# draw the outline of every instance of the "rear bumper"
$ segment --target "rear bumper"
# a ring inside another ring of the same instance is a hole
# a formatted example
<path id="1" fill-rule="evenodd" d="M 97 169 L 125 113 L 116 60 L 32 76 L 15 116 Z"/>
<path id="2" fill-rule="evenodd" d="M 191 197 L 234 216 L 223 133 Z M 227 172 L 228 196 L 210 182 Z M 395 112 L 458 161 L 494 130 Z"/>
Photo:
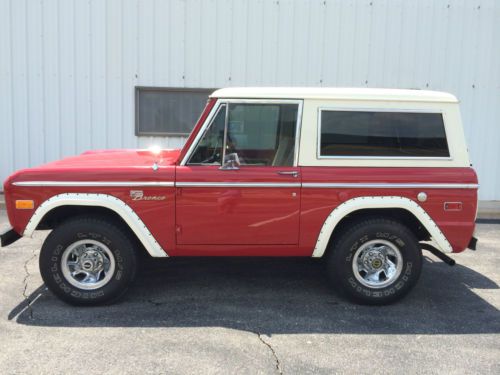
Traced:
<path id="1" fill-rule="evenodd" d="M 476 250 L 478 239 L 476 237 L 472 236 L 467 247 L 467 248 L 472 250 Z"/>
<path id="2" fill-rule="evenodd" d="M 0 246 L 3 247 L 7 246 L 13 243 L 22 237 L 21 235 L 20 235 L 15 231 L 11 228 L 8 228 L 8 229 L 1 233 L 0 234 Z"/>

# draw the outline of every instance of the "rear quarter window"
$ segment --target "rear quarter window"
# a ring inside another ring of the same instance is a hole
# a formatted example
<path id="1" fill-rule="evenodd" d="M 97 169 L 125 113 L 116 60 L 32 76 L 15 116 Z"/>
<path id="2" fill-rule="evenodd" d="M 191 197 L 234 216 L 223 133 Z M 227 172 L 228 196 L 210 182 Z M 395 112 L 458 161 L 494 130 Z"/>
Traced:
<path id="1" fill-rule="evenodd" d="M 320 134 L 319 141 L 319 157 L 329 158 L 342 157 L 393 157 L 397 158 L 416 157 L 446 158 L 450 156 L 442 113 L 437 113 L 381 111 L 362 111 L 321 109 L 319 113 Z"/>

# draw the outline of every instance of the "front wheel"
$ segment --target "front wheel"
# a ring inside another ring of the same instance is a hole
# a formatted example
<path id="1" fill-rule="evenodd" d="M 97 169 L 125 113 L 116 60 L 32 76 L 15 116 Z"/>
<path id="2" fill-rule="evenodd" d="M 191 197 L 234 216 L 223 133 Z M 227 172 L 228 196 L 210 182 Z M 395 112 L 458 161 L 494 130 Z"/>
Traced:
<path id="1" fill-rule="evenodd" d="M 95 305 L 113 302 L 124 294 L 134 279 L 136 268 L 136 257 L 133 243 L 125 232 L 115 223 L 98 218 L 86 217 L 79 217 L 67 221 L 53 230 L 47 238 L 42 247 L 40 254 L 40 269 L 41 275 L 47 287 L 56 295 L 65 302 L 76 305 Z"/>
<path id="2" fill-rule="evenodd" d="M 385 304 L 393 302 L 403 297 L 414 287 L 421 273 L 422 257 L 418 241 L 413 233 L 406 227 L 400 223 L 389 219 L 376 218 L 360 221 L 342 233 L 337 240 L 334 240 L 328 254 L 327 265 L 329 275 L 336 287 L 349 298 L 359 303 L 372 304 Z"/>

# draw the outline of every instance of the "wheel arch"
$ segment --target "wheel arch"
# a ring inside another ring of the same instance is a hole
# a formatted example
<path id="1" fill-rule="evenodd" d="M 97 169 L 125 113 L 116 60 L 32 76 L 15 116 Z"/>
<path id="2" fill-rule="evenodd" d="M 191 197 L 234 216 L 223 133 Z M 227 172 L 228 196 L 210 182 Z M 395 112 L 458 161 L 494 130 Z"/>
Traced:
<path id="1" fill-rule="evenodd" d="M 164 257 L 168 256 L 143 222 L 130 206 L 118 198 L 105 194 L 68 193 L 56 195 L 46 200 L 38 207 L 28 223 L 23 233 L 23 236 L 31 237 L 36 229 L 50 229 L 53 225 L 61 216 L 66 214 L 72 216 L 80 214 L 94 213 L 101 214 L 118 220 L 132 233 L 145 249 L 152 257 Z"/>
<path id="2" fill-rule="evenodd" d="M 452 252 L 452 247 L 435 222 L 420 205 L 408 198 L 396 196 L 380 196 L 374 197 L 369 196 L 353 198 L 344 202 L 335 208 L 328 216 L 322 226 L 315 245 L 312 257 L 322 257 L 325 253 L 331 240 L 351 221 L 364 216 L 390 216 L 395 217 L 406 223 L 420 240 L 428 239 L 426 237 L 432 238 L 439 249 L 444 252 Z M 420 224 L 419 228 L 415 228 L 414 224 Z"/>

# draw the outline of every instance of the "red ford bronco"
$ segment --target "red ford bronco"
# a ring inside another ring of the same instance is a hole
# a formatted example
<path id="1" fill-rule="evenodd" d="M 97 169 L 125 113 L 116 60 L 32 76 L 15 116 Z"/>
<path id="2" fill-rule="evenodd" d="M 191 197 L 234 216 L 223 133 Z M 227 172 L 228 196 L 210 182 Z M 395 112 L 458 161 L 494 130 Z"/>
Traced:
<path id="1" fill-rule="evenodd" d="M 473 236 L 477 206 L 478 177 L 470 166 L 457 99 L 446 93 L 411 90 L 302 88 L 228 88 L 215 91 L 182 150 L 119 150 L 89 151 L 80 155 L 14 173 L 4 184 L 8 215 L 12 228 L 0 236 L 3 247 L 23 236 L 31 236 L 35 230 L 52 229 L 40 251 L 40 272 L 48 288 L 66 302 L 82 305 L 109 303 L 123 295 L 134 279 L 138 253 L 145 252 L 152 257 L 211 256 L 292 256 L 325 258 L 327 271 L 335 287 L 355 301 L 371 304 L 385 304 L 401 298 L 416 284 L 422 268 L 422 249 L 427 250 L 449 264 L 455 263 L 447 254 L 475 248 L 476 240 Z"/>

